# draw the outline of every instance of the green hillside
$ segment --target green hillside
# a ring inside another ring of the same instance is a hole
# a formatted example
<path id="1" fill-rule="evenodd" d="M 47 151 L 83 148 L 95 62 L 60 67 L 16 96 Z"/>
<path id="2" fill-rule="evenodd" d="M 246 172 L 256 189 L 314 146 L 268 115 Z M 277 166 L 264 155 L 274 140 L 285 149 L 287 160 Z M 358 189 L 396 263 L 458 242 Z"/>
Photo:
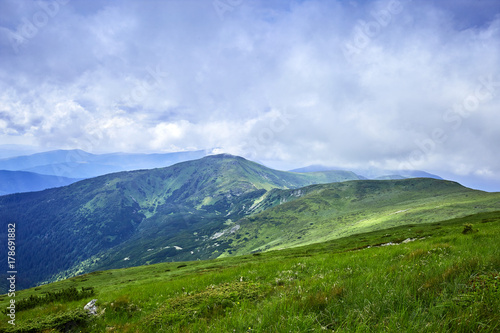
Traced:
<path id="1" fill-rule="evenodd" d="M 466 188 L 454 182 L 423 178 L 419 179 L 375 181 L 366 180 L 316 185 L 290 190 L 274 189 L 263 194 L 248 211 L 253 213 L 239 220 L 225 216 L 216 224 L 212 218 L 211 223 L 199 216 L 203 224 L 194 224 L 172 237 L 163 231 L 155 228 L 143 231 L 126 242 L 99 256 L 96 263 L 90 264 L 86 262 L 59 276 L 70 276 L 80 271 L 126 267 L 130 265 L 141 265 L 176 260 L 196 260 L 230 256 L 298 246 L 320 242 L 358 233 L 408 224 L 427 223 L 483 211 L 492 211 L 500 209 L 500 193 L 487 193 Z"/>
<path id="2" fill-rule="evenodd" d="M 192 239 L 195 233 L 206 236 L 218 230 L 228 219 L 239 219 L 250 212 L 250 208 L 268 190 L 275 188 L 296 188 L 311 184 L 357 179 L 356 175 L 351 172 L 339 171 L 305 174 L 277 171 L 238 157 L 227 155 L 214 155 L 197 160 L 181 163 L 165 168 L 111 174 L 78 182 L 65 187 L 38 192 L 19 194 L 0 197 L 0 222 L 4 231 L 7 223 L 17 223 L 17 240 L 24 245 L 18 248 L 19 270 L 23 272 L 18 287 L 28 287 L 42 281 L 51 280 L 98 267 L 122 267 L 168 260 L 192 260 L 190 252 L 176 250 L 176 246 L 184 249 L 192 246 Z M 130 262 L 114 254 L 120 249 L 132 247 L 133 251 Z M 0 266 L 6 267 L 6 248 L 0 248 Z M 161 246 L 164 251 L 151 257 L 148 248 Z M 199 256 L 206 258 L 215 255 L 213 249 L 206 248 Z M 0 287 L 4 287 L 5 283 L 3 278 Z"/>
<path id="3" fill-rule="evenodd" d="M 296 248 L 214 260 L 168 263 L 91 273 L 16 293 L 16 327 L 0 320 L 0 332 L 272 332 L 499 332 L 500 325 L 500 210 L 428 224 L 409 225 L 380 230 Z M 97 299 L 97 316 L 88 316 L 82 307 L 92 299 Z M 0 297 L 0 308 L 5 309 L 11 300 L 6 294 Z"/>
<path id="4" fill-rule="evenodd" d="M 218 241 L 231 244 L 223 255 L 239 255 L 254 252 L 284 248 L 320 242 L 359 233 L 408 224 L 428 223 L 456 217 L 461 217 L 475 212 L 500 210 L 500 193 L 489 193 L 468 189 L 454 182 L 425 178 L 377 181 L 373 180 L 352 181 L 312 186 L 294 190 L 273 190 L 261 204 L 272 208 L 237 221 L 239 227 L 236 232 L 223 234 Z"/>

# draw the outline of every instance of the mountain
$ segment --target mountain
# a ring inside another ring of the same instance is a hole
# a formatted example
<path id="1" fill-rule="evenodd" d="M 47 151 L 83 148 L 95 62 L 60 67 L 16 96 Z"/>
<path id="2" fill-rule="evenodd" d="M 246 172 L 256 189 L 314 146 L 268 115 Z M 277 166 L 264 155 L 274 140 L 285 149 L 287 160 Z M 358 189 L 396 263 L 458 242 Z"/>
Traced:
<path id="1" fill-rule="evenodd" d="M 161 262 L 205 259 L 302 245 L 336 238 L 355 233 L 411 223 L 416 224 L 475 213 L 500 209 L 500 193 L 487 193 L 466 188 L 454 182 L 425 178 L 397 180 L 360 180 L 353 172 L 333 171 L 306 173 L 296 173 L 273 170 L 240 157 L 223 154 L 180 163 L 164 168 L 115 173 L 85 180 L 64 187 L 35 192 L 0 196 L 0 230 L 7 230 L 6 223 L 16 223 L 17 260 L 19 273 L 18 288 L 24 288 L 45 281 L 51 281 L 90 271 L 150 264 Z M 0 247 L 0 266 L 7 266 L 5 249 Z"/>
<path id="2" fill-rule="evenodd" d="M 75 179 L 62 177 L 43 175 L 30 172 L 18 171 L 12 171 L 0 170 L 0 196 L 14 193 L 38 191 L 50 188 L 65 186 L 74 183 L 80 179 Z"/>
<path id="3" fill-rule="evenodd" d="M 360 169 L 356 168 L 351 170 L 359 176 L 365 179 L 393 179 L 416 178 L 425 178 L 444 179 L 440 177 L 440 176 L 423 171 L 417 170 L 390 170 L 374 168 L 364 169 Z M 294 172 L 313 172 L 317 171 L 340 170 L 336 167 L 331 167 L 320 165 L 311 165 L 304 167 L 291 170 L 289 171 Z"/>
<path id="4" fill-rule="evenodd" d="M 291 170 L 289 171 L 294 172 L 303 173 L 314 172 L 327 171 L 334 170 L 338 170 L 337 168 L 329 167 L 321 165 L 311 165 L 309 166 L 308 166 Z"/>
<path id="5" fill-rule="evenodd" d="M 101 154 L 92 154 L 79 149 L 75 150 L 59 150 L 40 153 L 30 155 L 13 157 L 0 159 L 0 169 L 14 171 L 28 171 L 48 175 L 52 175 L 61 177 L 80 178 L 90 178 L 114 172 L 156 168 L 169 166 L 179 162 L 202 158 L 207 155 L 211 154 L 212 150 L 205 150 L 157 154 L 133 154 L 123 153 Z"/>
<path id="6" fill-rule="evenodd" d="M 57 150 L 53 151 L 32 154 L 1 159 L 0 162 L 0 168 L 15 171 L 24 170 L 43 165 L 49 165 L 55 163 L 63 163 L 67 162 L 84 163 L 96 155 L 88 153 L 82 150 Z"/>
<path id="7" fill-rule="evenodd" d="M 385 174 L 397 174 L 406 178 L 429 178 L 438 179 L 442 180 L 443 178 L 437 175 L 429 173 L 424 171 L 416 170 L 388 170 L 390 171 L 385 171 Z"/>
<path id="8" fill-rule="evenodd" d="M 258 204 L 267 192 L 275 188 L 291 189 L 313 184 L 358 179 L 354 173 L 343 171 L 334 171 L 306 174 L 293 173 L 273 170 L 239 157 L 223 154 L 207 156 L 201 159 L 179 163 L 166 168 L 115 173 L 81 181 L 68 186 L 37 192 L 17 194 L 0 197 L 0 222 L 4 231 L 7 223 L 16 223 L 17 231 L 19 271 L 23 271 L 23 277 L 18 281 L 20 286 L 30 286 L 38 282 L 52 279 L 58 274 L 83 262 L 90 267 L 113 266 L 129 266 L 141 263 L 195 258 L 186 250 L 199 251 L 202 258 L 217 256 L 217 248 L 196 245 L 196 238 L 205 240 L 223 225 L 259 210 Z M 0 248 L 0 266 L 6 264 L 5 248 Z M 128 261 L 114 254 L 127 252 Z M 146 251 L 153 246 L 157 248 L 162 247 L 162 252 Z M 123 249 L 131 249 L 130 253 Z"/>
<path id="9" fill-rule="evenodd" d="M 398 175 L 387 175 L 383 176 L 380 176 L 373 179 L 378 180 L 394 180 L 399 179 L 414 178 L 412 177 L 405 177 Z"/>

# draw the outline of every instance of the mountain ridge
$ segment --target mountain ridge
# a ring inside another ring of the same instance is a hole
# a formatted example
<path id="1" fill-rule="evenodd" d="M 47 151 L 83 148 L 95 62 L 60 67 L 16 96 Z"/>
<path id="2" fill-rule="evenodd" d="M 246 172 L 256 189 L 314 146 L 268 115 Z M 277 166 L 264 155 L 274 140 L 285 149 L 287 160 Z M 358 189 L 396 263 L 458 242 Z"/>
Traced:
<path id="1" fill-rule="evenodd" d="M 141 236 L 164 240 L 183 236 L 185 232 L 201 229 L 205 235 L 211 233 L 228 219 L 236 219 L 246 214 L 249 207 L 270 189 L 299 187 L 320 182 L 346 180 L 346 174 L 356 178 L 353 173 L 335 172 L 307 175 L 274 170 L 242 158 L 229 155 L 211 155 L 201 159 L 178 163 L 170 167 L 147 170 L 125 171 L 83 180 L 68 186 L 38 192 L 15 194 L 0 197 L 0 222 L 13 221 L 19 223 L 18 234 L 20 242 L 31 245 L 19 247 L 19 256 L 26 265 L 22 268 L 33 281 L 27 281 L 25 285 L 48 279 L 62 270 L 67 270 L 75 265 L 125 242 L 135 235 L 141 242 Z M 40 258 L 33 258 L 33 252 L 52 260 L 41 265 Z"/>
<path id="2" fill-rule="evenodd" d="M 210 154 L 213 150 L 203 150 L 167 153 L 137 154 L 139 153 L 117 153 L 97 154 L 89 153 L 80 149 L 74 149 L 72 150 L 57 150 L 0 159 L 0 169 L 15 171 L 28 171 L 46 175 L 61 176 L 72 178 L 91 178 L 114 172 L 129 171 L 140 169 L 149 169 L 169 166 L 179 162 L 201 158 Z"/>
<path id="3" fill-rule="evenodd" d="M 393 177 L 408 178 L 425 178 L 444 179 L 437 175 L 423 171 L 419 170 L 390 170 L 374 168 L 366 169 L 359 168 L 355 168 L 351 170 L 360 176 L 366 179 L 399 179 Z M 342 168 L 335 167 L 331 167 L 320 165 L 309 165 L 309 166 L 293 169 L 289 171 L 293 172 L 297 172 L 306 173 L 318 171 L 339 170 Z"/>

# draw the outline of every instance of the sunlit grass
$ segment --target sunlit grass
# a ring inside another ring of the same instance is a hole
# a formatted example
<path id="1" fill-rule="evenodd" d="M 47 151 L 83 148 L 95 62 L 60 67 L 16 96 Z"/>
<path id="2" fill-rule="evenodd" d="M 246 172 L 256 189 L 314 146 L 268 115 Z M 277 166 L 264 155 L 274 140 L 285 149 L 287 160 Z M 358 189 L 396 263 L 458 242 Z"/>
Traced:
<path id="1" fill-rule="evenodd" d="M 18 298 L 70 286 L 95 288 L 100 315 L 87 321 L 85 325 L 75 321 L 76 327 L 82 332 L 199 332 L 316 332 L 328 331 L 343 332 L 497 332 L 500 328 L 500 212 L 480 214 L 460 219 L 416 226 L 406 226 L 359 235 L 326 243 L 279 251 L 207 261 L 181 263 L 169 263 L 118 270 L 99 272 L 20 292 Z M 18 313 L 17 322 L 18 333 L 29 320 L 37 323 L 82 308 L 91 298 L 80 301 L 45 305 Z M 473 224 L 474 233 L 462 233 L 465 223 Z M 0 332 L 9 328 L 5 320 L 0 327 Z M 5 307 L 8 298 L 2 295 L 1 306 Z"/>

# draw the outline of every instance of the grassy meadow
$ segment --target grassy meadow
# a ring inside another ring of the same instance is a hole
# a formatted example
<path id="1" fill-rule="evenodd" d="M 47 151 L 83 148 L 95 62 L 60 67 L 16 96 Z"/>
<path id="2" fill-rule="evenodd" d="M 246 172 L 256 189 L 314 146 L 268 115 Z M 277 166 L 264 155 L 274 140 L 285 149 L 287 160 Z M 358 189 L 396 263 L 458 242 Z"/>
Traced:
<path id="1" fill-rule="evenodd" d="M 16 313 L 16 326 L 9 325 L 5 314 L 0 324 L 0 332 L 332 332 L 499 332 L 500 325 L 500 212 L 490 212 L 429 224 L 409 225 L 350 236 L 332 241 L 278 251 L 203 261 L 166 263 L 92 273 L 18 292 L 15 297 L 18 302 L 31 296 L 38 297 L 74 287 L 78 290 L 93 287 L 95 295 L 72 301 L 51 301 Z M 88 316 L 83 309 L 84 305 L 93 298 L 97 298 L 98 316 Z M 3 294 L 0 298 L 0 307 L 5 310 L 10 298 Z"/>

